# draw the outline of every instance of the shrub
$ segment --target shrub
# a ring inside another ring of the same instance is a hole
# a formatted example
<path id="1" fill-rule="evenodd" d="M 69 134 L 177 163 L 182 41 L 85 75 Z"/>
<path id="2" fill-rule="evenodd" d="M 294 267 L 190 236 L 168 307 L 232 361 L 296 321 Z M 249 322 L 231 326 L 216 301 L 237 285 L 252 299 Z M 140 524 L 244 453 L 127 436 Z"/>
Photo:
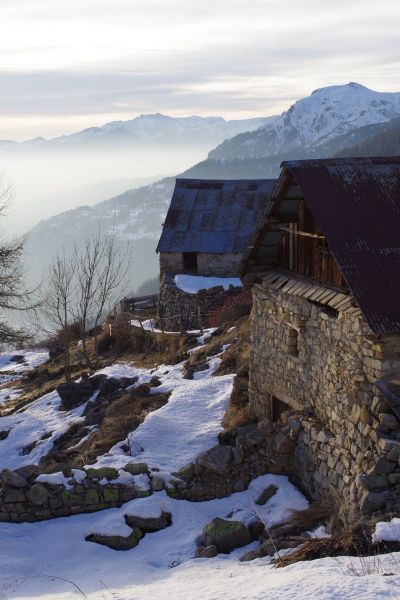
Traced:
<path id="1" fill-rule="evenodd" d="M 252 298 L 251 291 L 247 289 L 239 292 L 237 294 L 228 296 L 222 305 L 211 312 L 208 319 L 208 327 L 219 327 L 233 322 L 244 316 L 250 314 L 252 305 Z"/>

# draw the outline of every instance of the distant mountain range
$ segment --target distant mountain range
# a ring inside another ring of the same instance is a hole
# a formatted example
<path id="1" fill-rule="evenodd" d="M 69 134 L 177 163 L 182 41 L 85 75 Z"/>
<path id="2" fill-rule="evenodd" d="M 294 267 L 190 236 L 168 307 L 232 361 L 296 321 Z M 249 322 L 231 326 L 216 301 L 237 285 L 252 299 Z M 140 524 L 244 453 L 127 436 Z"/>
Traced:
<path id="1" fill-rule="evenodd" d="M 349 156 L 388 155 L 400 153 L 400 94 L 390 94 L 375 92 L 355 83 L 319 89 L 308 97 L 298 101 L 279 117 L 270 120 L 254 131 L 240 134 L 226 141 L 210 152 L 208 158 L 180 175 L 186 177 L 213 178 L 254 178 L 273 177 L 278 176 L 280 161 L 299 158 L 321 158 L 329 156 Z M 92 207 L 83 207 L 66 212 L 39 223 L 30 233 L 28 241 L 28 261 L 31 271 L 38 275 L 57 248 L 68 245 L 83 238 L 101 224 L 105 231 L 114 228 L 121 242 L 129 239 L 132 247 L 133 266 L 130 285 L 134 288 L 147 278 L 158 273 L 158 259 L 154 252 L 171 196 L 175 179 L 171 177 L 152 184 L 132 190 Z"/>
<path id="2" fill-rule="evenodd" d="M 99 127 L 93 127 L 68 135 L 64 135 L 50 139 L 40 137 L 22 142 L 18 142 L 7 140 L 0 140 L 0 151 L 15 152 L 66 151 L 73 151 L 89 149 L 93 151 L 104 151 L 111 146 L 122 146 L 162 144 L 169 145 L 180 144 L 184 141 L 187 144 L 212 146 L 245 131 L 252 131 L 273 121 L 277 117 L 264 117 L 240 120 L 226 120 L 221 117 L 202 117 L 196 116 L 177 118 L 158 114 L 146 114 L 127 121 L 114 121 Z"/>

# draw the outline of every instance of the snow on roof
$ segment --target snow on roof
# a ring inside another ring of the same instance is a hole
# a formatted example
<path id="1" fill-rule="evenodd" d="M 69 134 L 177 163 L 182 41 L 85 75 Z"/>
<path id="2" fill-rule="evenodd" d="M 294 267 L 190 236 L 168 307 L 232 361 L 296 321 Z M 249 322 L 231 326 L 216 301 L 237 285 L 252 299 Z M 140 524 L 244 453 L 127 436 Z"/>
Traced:
<path id="1" fill-rule="evenodd" d="M 223 286 L 225 290 L 228 290 L 230 286 L 239 287 L 243 286 L 239 278 L 225 278 L 219 277 L 197 276 L 179 274 L 174 277 L 175 285 L 181 290 L 187 293 L 196 293 L 200 290 L 207 289 L 218 286 Z"/>

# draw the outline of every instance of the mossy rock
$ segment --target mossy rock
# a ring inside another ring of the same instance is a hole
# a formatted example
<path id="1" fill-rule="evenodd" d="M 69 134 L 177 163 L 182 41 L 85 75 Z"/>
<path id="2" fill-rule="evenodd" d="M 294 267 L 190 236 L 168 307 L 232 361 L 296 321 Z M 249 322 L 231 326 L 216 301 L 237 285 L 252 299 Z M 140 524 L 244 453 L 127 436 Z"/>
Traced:
<path id="1" fill-rule="evenodd" d="M 242 522 L 225 520 L 218 517 L 212 520 L 209 524 L 204 527 L 203 532 L 205 542 L 205 546 L 215 545 L 220 553 L 228 553 L 237 548 L 245 546 L 251 542 L 251 535 L 248 528 Z"/>
<path id="2" fill-rule="evenodd" d="M 142 462 L 140 463 L 130 463 L 126 464 L 123 468 L 123 470 L 133 475 L 146 474 L 149 472 L 148 466 L 146 463 Z"/>
<path id="3" fill-rule="evenodd" d="M 49 495 L 49 491 L 42 485 L 38 483 L 32 485 L 27 494 L 30 501 L 34 504 L 40 506 L 44 505 L 48 501 Z"/>
<path id="4" fill-rule="evenodd" d="M 194 464 L 190 463 L 189 464 L 183 467 L 178 471 L 171 474 L 182 480 L 186 481 L 190 481 L 194 477 L 195 473 L 195 468 Z"/>
<path id="5" fill-rule="evenodd" d="M 106 503 L 109 503 L 118 502 L 119 498 L 119 495 L 118 490 L 111 488 L 104 488 L 103 491 L 103 498 Z"/>
<path id="6" fill-rule="evenodd" d="M 129 536 L 112 535 L 92 534 L 85 537 L 86 541 L 94 542 L 95 543 L 106 546 L 111 549 L 116 550 L 120 550 L 124 551 L 129 550 L 136 547 L 143 536 L 142 531 L 136 527 Z"/>
<path id="7" fill-rule="evenodd" d="M 103 467 L 101 468 L 91 468 L 85 469 L 86 474 L 88 478 L 104 479 L 110 480 L 118 478 L 118 472 L 115 468 L 109 467 Z"/>

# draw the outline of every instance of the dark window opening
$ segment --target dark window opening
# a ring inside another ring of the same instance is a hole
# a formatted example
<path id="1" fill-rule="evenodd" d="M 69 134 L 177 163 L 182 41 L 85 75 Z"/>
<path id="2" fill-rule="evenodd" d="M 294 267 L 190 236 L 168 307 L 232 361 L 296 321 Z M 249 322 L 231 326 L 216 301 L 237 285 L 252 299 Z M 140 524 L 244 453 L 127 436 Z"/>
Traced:
<path id="1" fill-rule="evenodd" d="M 284 402 L 278 398 L 274 396 L 271 396 L 271 418 L 273 422 L 277 422 L 280 418 L 282 414 L 283 413 L 290 410 L 290 407 Z"/>
<path id="2" fill-rule="evenodd" d="M 193 252 L 187 252 L 183 253 L 183 268 L 184 272 L 192 273 L 193 274 L 197 274 L 198 271 L 197 254 Z"/>
<path id="3" fill-rule="evenodd" d="M 299 334 L 297 330 L 292 327 L 288 326 L 287 337 L 287 349 L 288 353 L 294 356 L 298 356 L 299 354 Z"/>

